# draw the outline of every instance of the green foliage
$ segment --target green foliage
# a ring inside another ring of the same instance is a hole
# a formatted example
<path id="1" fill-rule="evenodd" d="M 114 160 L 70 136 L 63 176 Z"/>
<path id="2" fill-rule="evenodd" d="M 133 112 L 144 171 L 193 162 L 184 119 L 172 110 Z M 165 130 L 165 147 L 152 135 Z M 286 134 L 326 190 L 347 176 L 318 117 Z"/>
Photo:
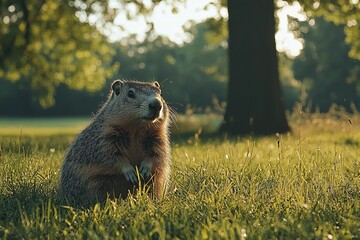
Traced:
<path id="1" fill-rule="evenodd" d="M 77 103 L 75 95 L 81 95 L 81 101 L 92 103 L 91 108 L 78 110 L 79 115 L 94 111 L 103 98 L 89 94 L 63 90 L 65 85 L 72 89 L 85 90 L 92 92 L 98 91 L 103 87 L 106 80 L 114 76 L 119 77 L 164 81 L 165 94 L 170 102 L 177 104 L 181 112 L 184 108 L 180 106 L 188 104 L 202 106 L 211 105 L 215 95 L 221 101 L 225 99 L 227 72 L 227 18 L 221 15 L 197 26 L 192 26 L 188 30 L 195 35 L 193 42 L 180 46 L 174 46 L 166 40 L 152 38 L 153 28 L 150 21 L 152 10 L 160 1 L 145 2 L 141 1 L 120 1 L 119 5 L 109 5 L 109 0 L 73 1 L 24 1 L 4 0 L 0 4 L 0 78 L 17 83 L 16 87 L 0 83 L 1 109 L 9 107 L 4 102 L 14 103 L 14 108 L 11 113 L 26 111 L 30 113 L 43 114 L 34 101 L 38 101 L 42 107 L 49 107 L 62 100 L 55 97 L 58 95 Z M 356 1 L 338 0 L 317 2 L 304 0 L 301 3 L 309 17 L 323 16 L 328 20 L 340 25 L 345 30 L 346 42 L 350 45 L 349 56 L 359 59 L 360 18 L 359 3 L 355 4 Z M 129 19 L 135 18 L 139 15 L 144 15 L 150 28 L 149 38 L 142 43 L 127 42 L 125 46 L 110 45 L 95 25 L 104 32 L 109 30 L 107 25 L 120 11 L 126 11 Z M 299 87 L 287 69 L 288 65 L 282 59 L 279 66 L 285 66 L 280 69 L 288 109 L 299 94 Z M 347 86 L 355 86 L 359 70 L 351 71 L 350 76 L 346 78 Z M 228 5 L 226 0 L 208 4 L 215 6 L 220 10 Z M 64 106 L 51 111 L 50 116 L 68 111 Z M 186 1 L 180 0 L 172 2 L 165 3 L 173 6 L 174 10 Z M 102 16 L 96 23 L 89 21 L 90 16 Z M 108 89 L 106 85 L 101 94 L 105 95 Z M 66 101 L 59 105 L 73 106 Z M 76 114 L 76 110 L 70 110 L 71 114 Z M 16 94 L 21 90 L 21 97 Z M 120 63 L 123 67 L 118 71 Z M 335 101 L 339 103 L 339 97 Z M 354 62 L 349 65 L 358 64 Z"/>
<path id="2" fill-rule="evenodd" d="M 294 119 L 303 120 L 300 124 L 294 124 L 294 134 L 274 137 L 229 140 L 225 138 L 206 140 L 201 136 L 172 142 L 173 167 L 170 190 L 166 198 L 159 203 L 142 193 L 127 200 L 109 201 L 86 208 L 70 206 L 60 200 L 58 192 L 58 183 L 61 162 L 66 148 L 71 141 L 72 135 L 34 136 L 0 136 L 2 153 L 0 163 L 0 238 L 9 239 L 187 239 L 346 239 L 360 238 L 360 186 L 359 177 L 360 167 L 358 147 L 360 140 L 358 118 L 354 117 L 352 124 L 331 118 L 312 118 L 309 125 L 305 120 L 295 116 Z"/>
<path id="3" fill-rule="evenodd" d="M 13 81 L 23 78 L 29 81 L 29 86 L 43 108 L 54 104 L 54 97 L 57 87 L 61 84 L 65 84 L 74 89 L 85 89 L 89 91 L 95 91 L 101 89 L 107 77 L 111 77 L 114 71 L 118 68 L 118 64 L 111 64 L 112 56 L 114 52 L 109 45 L 105 37 L 95 27 L 83 22 L 76 16 L 77 8 L 69 3 L 73 1 L 2 1 L 0 16 L 1 21 L 0 40 L 0 77 Z"/>
<path id="4" fill-rule="evenodd" d="M 0 79 L 0 109 L 2 109 L 2 116 L 14 117 L 15 116 L 19 117 L 62 116 L 89 116 L 97 111 L 100 105 L 106 100 L 106 96 L 108 95 L 110 86 L 110 81 L 107 81 L 101 91 L 94 92 L 90 92 L 83 90 L 72 89 L 68 86 L 64 84 L 59 85 L 56 89 L 56 94 L 54 97 L 55 105 L 44 109 L 39 103 L 37 97 L 30 87 L 30 82 L 24 79 L 21 79 L 13 83 L 6 80 Z"/>
<path id="5" fill-rule="evenodd" d="M 155 79 L 161 83 L 164 96 L 168 102 L 173 104 L 178 111 L 184 112 L 186 105 L 198 106 L 203 109 L 225 99 L 227 72 L 227 55 L 225 41 L 208 43 L 207 39 L 212 33 L 208 28 L 207 24 L 203 23 L 192 27 L 191 31 L 194 36 L 193 41 L 180 46 L 170 43 L 167 39 L 159 37 L 151 41 L 137 42 L 131 37 L 119 43 L 112 43 L 111 47 L 116 53 L 112 60 L 111 65 L 121 65 L 120 71 L 115 72 L 113 78 L 122 78 L 152 81 Z M 0 107 L 5 115 L 12 116 L 23 116 L 84 115 L 88 116 L 97 110 L 99 104 L 105 100 L 112 79 L 108 80 L 99 93 L 87 93 L 83 91 L 74 91 L 64 84 L 58 85 L 55 98 L 56 105 L 44 111 L 35 100 L 36 96 L 30 87 L 29 81 L 22 79 L 13 84 L 5 80 L 0 80 Z M 12 101 L 11 105 L 7 104 Z"/>
<path id="6" fill-rule="evenodd" d="M 282 91 L 284 98 L 284 103 L 287 110 L 292 110 L 294 106 L 299 100 L 301 93 L 302 87 L 301 82 L 296 79 L 295 80 L 293 69 L 292 70 L 293 62 L 294 60 L 287 57 L 285 53 L 278 53 L 278 58 L 279 70 L 280 80 L 282 87 Z"/>
<path id="7" fill-rule="evenodd" d="M 294 59 L 293 66 L 294 75 L 296 79 L 301 80 L 308 89 L 308 99 L 313 103 L 314 107 L 319 107 L 321 111 L 328 111 L 329 107 L 334 103 L 345 107 L 349 110 L 352 103 L 359 107 L 360 103 L 360 84 L 358 80 L 360 77 L 360 68 L 359 61 L 350 58 L 348 55 L 350 48 L 345 42 L 345 35 L 343 31 L 343 26 L 338 26 L 321 18 L 317 18 L 316 23 L 312 26 L 305 22 L 300 24 L 301 37 L 305 40 L 304 48 L 300 56 Z"/>
<path id="8" fill-rule="evenodd" d="M 349 53 L 349 57 L 360 60 L 360 26 L 359 28 L 360 20 L 360 5 L 358 1 L 341 0 L 321 1 L 314 1 L 302 0 L 298 1 L 303 5 L 305 10 L 310 17 L 325 17 L 325 19 L 332 22 L 336 24 L 340 24 L 343 26 L 346 37 L 346 41 L 351 47 Z"/>
<path id="9" fill-rule="evenodd" d="M 153 40 L 145 40 L 143 43 L 133 42 L 129 39 L 119 46 L 115 46 L 118 50 L 116 57 L 114 60 L 122 64 L 117 76 L 130 79 L 138 79 L 147 81 L 158 80 L 162 86 L 163 93 L 168 102 L 174 103 L 177 108 L 183 111 L 184 109 L 181 105 L 191 104 L 204 107 L 212 104 L 215 97 L 221 101 L 225 100 L 227 75 L 228 70 L 227 63 L 226 41 L 208 43 L 207 39 L 211 33 L 206 22 L 193 26 L 190 31 L 194 37 L 193 41 L 180 46 L 169 43 L 167 39 L 159 37 Z"/>

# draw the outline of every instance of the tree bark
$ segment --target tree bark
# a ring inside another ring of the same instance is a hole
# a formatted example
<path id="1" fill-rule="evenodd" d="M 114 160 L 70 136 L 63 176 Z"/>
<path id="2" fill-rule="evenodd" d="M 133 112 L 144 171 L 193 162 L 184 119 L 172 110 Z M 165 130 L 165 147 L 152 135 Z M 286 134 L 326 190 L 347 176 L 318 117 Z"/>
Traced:
<path id="1" fill-rule="evenodd" d="M 287 122 L 279 78 L 278 63 L 275 41 L 275 19 L 274 15 L 275 9 L 274 2 L 267 0 L 254 1 L 244 0 L 228 0 L 229 22 L 228 21 L 229 35 L 229 73 L 228 96 L 228 102 L 224 118 L 224 122 L 220 130 L 232 134 L 269 134 L 288 131 L 289 127 Z"/>

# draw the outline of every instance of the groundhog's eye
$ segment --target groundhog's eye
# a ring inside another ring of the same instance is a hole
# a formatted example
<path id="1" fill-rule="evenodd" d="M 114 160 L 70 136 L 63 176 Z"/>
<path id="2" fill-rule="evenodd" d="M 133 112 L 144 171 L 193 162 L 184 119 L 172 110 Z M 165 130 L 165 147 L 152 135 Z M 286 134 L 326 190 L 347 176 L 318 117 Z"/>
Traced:
<path id="1" fill-rule="evenodd" d="M 134 91 L 130 90 L 129 89 L 127 96 L 130 98 L 135 98 L 135 94 Z"/>

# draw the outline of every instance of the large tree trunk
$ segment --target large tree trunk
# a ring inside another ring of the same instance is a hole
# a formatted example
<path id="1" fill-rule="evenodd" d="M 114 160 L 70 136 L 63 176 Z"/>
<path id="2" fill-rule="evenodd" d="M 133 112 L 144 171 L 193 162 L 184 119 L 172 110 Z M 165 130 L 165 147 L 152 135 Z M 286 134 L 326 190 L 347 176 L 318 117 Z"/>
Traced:
<path id="1" fill-rule="evenodd" d="M 229 22 L 229 71 L 228 102 L 221 130 L 232 134 L 270 134 L 278 132 L 285 132 L 289 130 L 284 107 L 279 78 L 278 67 L 278 62 L 275 43 L 275 31 L 274 2 L 270 0 L 255 1 L 247 0 L 228 0 Z"/>

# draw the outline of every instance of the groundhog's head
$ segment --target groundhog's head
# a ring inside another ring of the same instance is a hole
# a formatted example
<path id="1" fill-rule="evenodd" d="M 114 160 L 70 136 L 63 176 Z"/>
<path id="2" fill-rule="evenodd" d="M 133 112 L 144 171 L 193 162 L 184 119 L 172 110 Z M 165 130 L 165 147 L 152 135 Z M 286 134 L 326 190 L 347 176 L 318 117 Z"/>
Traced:
<path id="1" fill-rule="evenodd" d="M 134 81 L 117 80 L 111 85 L 112 92 L 109 105 L 110 103 L 113 109 L 119 114 L 118 117 L 123 120 L 127 120 L 134 121 L 140 120 L 142 122 L 152 122 L 161 121 L 167 118 L 168 112 L 168 108 L 166 104 L 161 95 L 161 91 L 159 83 L 155 81 L 151 83 Z"/>

